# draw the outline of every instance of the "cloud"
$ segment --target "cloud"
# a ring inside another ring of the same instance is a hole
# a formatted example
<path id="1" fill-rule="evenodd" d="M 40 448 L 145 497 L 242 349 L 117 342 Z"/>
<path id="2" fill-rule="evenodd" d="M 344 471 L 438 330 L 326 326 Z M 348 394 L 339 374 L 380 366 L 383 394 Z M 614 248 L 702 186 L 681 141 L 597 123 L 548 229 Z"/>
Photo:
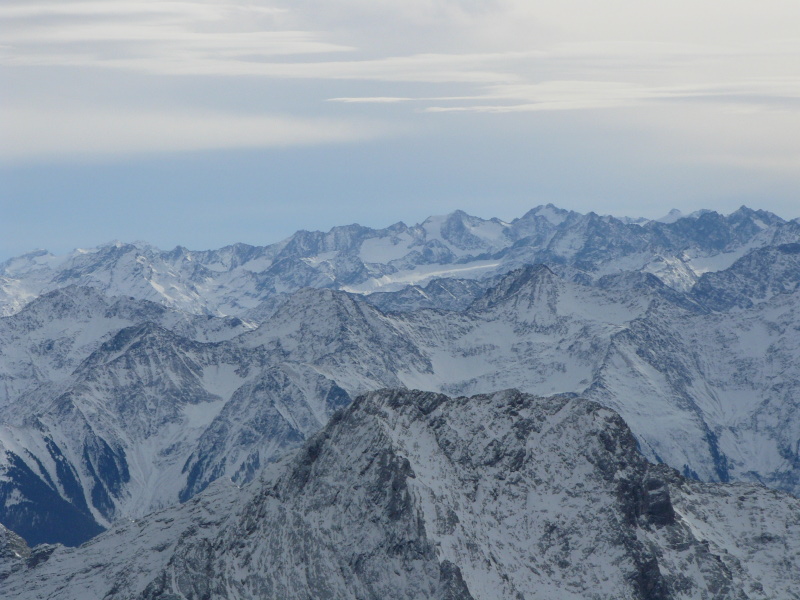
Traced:
<path id="1" fill-rule="evenodd" d="M 393 82 L 456 83 L 473 83 L 480 84 L 519 81 L 519 76 L 513 73 L 491 69 L 491 64 L 501 60 L 495 55 L 417 55 L 370 60 L 328 61 L 320 62 L 266 62 L 255 60 L 239 60 L 225 55 L 225 51 L 216 51 L 212 54 L 186 49 L 158 57 L 146 57 L 106 59 L 90 53 L 58 54 L 44 54 L 16 57 L 0 54 L 0 64 L 20 67 L 51 66 L 130 70 L 157 75 L 171 75 L 221 77 L 258 77 L 289 80 L 296 79 L 323 80 L 363 80 Z M 277 40 L 274 53 L 289 52 L 292 41 Z"/>
<path id="2" fill-rule="evenodd" d="M 713 23 L 714 35 L 700 36 L 710 25 L 697 22 L 709 8 L 694 7 L 691 20 L 674 5 L 646 6 L 627 0 L 615 0 L 609 5 L 582 0 L 533 4 L 522 0 L 387 0 L 383 2 L 360 0 L 298 0 L 259 7 L 244 1 L 215 2 L 193 1 L 176 2 L 100 0 L 56 3 L 31 1 L 0 6 L 0 22 L 5 46 L 0 49 L 0 64 L 20 68 L 46 66 L 124 70 L 163 76 L 258 77 L 271 79 L 350 80 L 397 82 L 496 84 L 527 83 L 537 93 L 512 107 L 494 104 L 496 89 L 478 99 L 486 102 L 470 106 L 429 106 L 431 112 L 459 111 L 506 112 L 625 105 L 644 88 L 694 85 L 711 75 L 725 83 L 751 79 L 755 76 L 790 76 L 799 62 L 799 37 L 754 36 L 752 24 L 785 28 L 778 14 L 765 17 L 763 8 L 748 0 L 726 2 L 730 18 Z M 574 94 L 557 94 L 558 98 L 539 100 L 538 95 L 566 80 L 583 86 Z M 388 28 L 396 30 L 400 40 L 387 48 L 383 42 Z M 629 89 L 624 94 L 608 94 L 609 81 Z M 775 6 L 788 14 L 800 12 L 781 0 Z M 396 94 L 382 94 L 369 97 L 392 97 Z"/>
<path id="3" fill-rule="evenodd" d="M 104 1 L 55 4 L 33 2 L 29 4 L 0 7 L 0 25 L 6 50 L 2 58 L 5 64 L 45 64 L 112 67 L 116 64 L 126 69 L 125 61 L 114 63 L 118 59 L 137 59 L 143 62 L 169 58 L 190 61 L 210 56 L 254 61 L 257 57 L 350 51 L 353 47 L 324 41 L 318 33 L 311 31 L 288 30 L 280 26 L 280 16 L 285 13 L 284 9 L 254 6 L 245 3 L 163 2 L 144 0 L 137 2 Z"/>
<path id="4" fill-rule="evenodd" d="M 705 108 L 759 112 L 783 111 L 784 123 L 800 109 L 800 36 L 795 32 L 800 6 L 795 0 L 773 0 L 768 8 L 754 0 L 709 0 L 702 2 L 643 3 L 639 0 L 565 0 L 533 3 L 527 0 L 278 0 L 256 4 L 249 0 L 204 1 L 112 0 L 7 0 L 0 8 L 0 68 L 37 85 L 5 85 L 13 106 L 24 108 L 21 124 L 13 124 L 28 154 L 50 152 L 57 139 L 82 139 L 75 133 L 66 135 L 67 123 L 87 123 L 118 111 L 132 126 L 113 126 L 115 143 L 89 137 L 87 148 L 107 146 L 123 153 L 124 139 L 134 148 L 172 148 L 170 140 L 148 145 L 129 132 L 144 123 L 150 130 L 162 115 L 176 115 L 176 124 L 208 112 L 210 124 L 224 122 L 239 130 L 234 114 L 244 101 L 225 91 L 239 85 L 256 91 L 261 114 L 245 118 L 294 123 L 301 139 L 329 139 L 303 134 L 302 123 L 360 123 L 366 110 L 387 120 L 446 119 L 445 112 L 467 124 L 478 114 L 518 115 L 558 111 L 596 111 L 600 120 L 616 109 L 673 106 L 698 130 L 706 130 Z M 254 143 L 244 134 L 193 135 L 188 128 L 175 136 L 174 146 L 189 149 L 211 139 L 220 147 Z M 49 76 L 70 71 L 82 74 L 87 90 L 70 87 L 69 79 Z M 122 100 L 113 94 L 119 80 L 130 81 L 130 94 Z M 263 143 L 272 144 L 267 127 L 253 124 Z M 63 104 L 38 102 L 41 97 L 64 98 Z M 386 132 L 402 128 L 384 124 L 369 131 Z M 648 127 L 661 128 L 664 121 L 654 116 Z"/>
<path id="5" fill-rule="evenodd" d="M 7 163 L 23 163 L 33 160 L 78 160 L 85 158 L 107 160 L 118 156 L 231 148 L 264 148 L 349 143 L 368 140 L 396 133 L 387 126 L 364 120 L 306 119 L 283 115 L 244 116 L 219 112 L 197 111 L 180 112 L 148 111 L 71 110 L 24 108 L 4 109 L 2 116 L 2 135 L 4 142 L 0 147 L 0 161 Z"/>
<path id="6" fill-rule="evenodd" d="M 516 81 L 517 75 L 496 67 L 515 57 L 513 53 L 484 52 L 480 53 L 408 53 L 404 55 L 371 57 L 351 44 L 334 40 L 336 35 L 314 30 L 309 22 L 298 23 L 292 17 L 296 11 L 280 7 L 255 7 L 245 2 L 216 3 L 200 2 L 119 2 L 115 0 L 89 1 L 60 4 L 34 2 L 27 4 L 14 4 L 0 8 L 0 30 L 4 44 L 0 49 L 0 65 L 19 68 L 48 66 L 133 71 L 155 75 L 222 77 L 257 77 L 278 79 L 363 80 L 439 83 L 444 82 L 492 83 Z M 345 60 L 330 57 L 343 54 L 353 55 Z"/>
<path id="7" fill-rule="evenodd" d="M 327 100 L 331 102 L 336 102 L 356 104 L 360 103 L 365 104 L 382 104 L 406 102 L 413 100 L 412 98 L 402 97 L 341 97 L 339 98 L 331 98 Z"/>
<path id="8" fill-rule="evenodd" d="M 590 110 L 625 107 L 650 104 L 657 102 L 681 102 L 694 101 L 706 104 L 710 102 L 724 103 L 729 111 L 731 105 L 741 105 L 739 109 L 751 112 L 757 110 L 774 111 L 776 102 L 797 104 L 800 100 L 800 81 L 788 80 L 745 80 L 732 83 L 708 83 L 692 85 L 656 86 L 624 82 L 596 81 L 550 81 L 538 84 L 506 85 L 488 87 L 482 95 L 450 99 L 471 104 L 445 106 L 439 105 L 429 106 L 425 110 L 429 112 L 468 112 L 503 113 L 566 110 Z"/>

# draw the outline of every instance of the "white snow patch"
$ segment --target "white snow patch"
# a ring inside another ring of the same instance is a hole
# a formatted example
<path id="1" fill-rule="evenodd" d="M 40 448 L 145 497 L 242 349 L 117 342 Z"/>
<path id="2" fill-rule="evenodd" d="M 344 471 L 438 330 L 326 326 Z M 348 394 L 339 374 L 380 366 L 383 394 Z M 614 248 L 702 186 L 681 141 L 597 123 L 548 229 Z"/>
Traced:
<path id="1" fill-rule="evenodd" d="M 378 290 L 385 291 L 397 291 L 408 285 L 421 285 L 434 278 L 443 277 L 478 278 L 487 271 L 498 267 L 502 263 L 495 261 L 476 261 L 462 265 L 455 265 L 449 268 L 442 268 L 442 265 L 423 265 L 409 271 L 403 271 L 390 275 L 385 275 L 379 278 L 372 278 L 362 283 L 350 286 L 342 286 L 342 290 L 350 293 L 369 294 Z"/>
<path id="2" fill-rule="evenodd" d="M 310 266 L 315 267 L 319 265 L 324 262 L 329 261 L 337 257 L 340 251 L 327 251 L 314 256 L 301 258 L 301 260 Z"/>
<path id="3" fill-rule="evenodd" d="M 409 246 L 414 242 L 413 238 L 407 233 L 403 233 L 402 235 L 394 237 L 377 237 L 368 239 L 363 242 L 359 251 L 359 257 L 366 263 L 381 263 L 385 264 L 404 257 L 408 254 L 410 250 Z"/>
<path id="4" fill-rule="evenodd" d="M 219 414 L 226 402 L 225 400 L 219 400 L 214 402 L 208 402 L 193 404 L 187 404 L 184 408 L 184 414 L 186 418 L 186 426 L 192 428 L 207 427 Z"/>

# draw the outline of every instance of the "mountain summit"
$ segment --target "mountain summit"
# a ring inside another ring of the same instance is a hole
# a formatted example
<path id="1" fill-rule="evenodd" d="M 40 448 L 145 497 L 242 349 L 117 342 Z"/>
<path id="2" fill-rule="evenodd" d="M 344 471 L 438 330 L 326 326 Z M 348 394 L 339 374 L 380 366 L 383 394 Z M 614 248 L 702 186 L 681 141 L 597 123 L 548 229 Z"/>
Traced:
<path id="1" fill-rule="evenodd" d="M 667 467 L 648 464 L 637 451 L 636 440 L 618 415 L 595 403 L 568 396 L 540 398 L 509 391 L 463 399 L 412 391 L 382 390 L 357 399 L 295 453 L 265 470 L 260 478 L 242 489 L 220 484 L 186 504 L 116 528 L 79 549 L 50 549 L 35 560 L 11 557 L 2 589 L 19 600 L 46 597 L 57 600 L 99 597 L 111 599 L 198 598 L 403 598 L 494 600 L 536 598 L 686 599 L 704 597 L 748 599 L 799 598 L 800 500 L 751 485 L 703 484 L 685 479 Z"/>

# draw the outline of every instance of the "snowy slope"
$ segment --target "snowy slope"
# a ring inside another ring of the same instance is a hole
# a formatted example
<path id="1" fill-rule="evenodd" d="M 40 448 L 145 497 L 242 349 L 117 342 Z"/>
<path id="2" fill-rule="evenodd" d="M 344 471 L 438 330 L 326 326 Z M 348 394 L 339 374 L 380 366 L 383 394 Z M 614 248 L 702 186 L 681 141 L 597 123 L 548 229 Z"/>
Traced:
<path id="1" fill-rule="evenodd" d="M 90 287 L 68 286 L 40 296 L 11 317 L 0 319 L 0 379 L 3 383 L 0 393 L 0 409 L 34 387 L 45 383 L 56 384 L 63 382 L 81 362 L 103 342 L 122 328 L 145 322 L 157 323 L 192 339 L 200 341 L 219 341 L 232 338 L 253 328 L 236 318 L 210 319 L 167 309 L 162 305 L 125 297 L 109 297 Z"/>
<path id="2" fill-rule="evenodd" d="M 486 393 L 511 386 L 535 394 L 580 393 L 618 411 L 630 425 L 646 456 L 706 481 L 753 480 L 796 494 L 800 493 L 800 470 L 796 445 L 800 435 L 798 412 L 800 292 L 757 286 L 777 293 L 743 308 L 722 312 L 703 303 L 703 295 L 679 293 L 652 275 L 638 272 L 606 276 L 591 286 L 564 280 L 542 264 L 511 272 L 463 311 L 423 309 L 387 315 L 357 296 L 329 289 L 304 289 L 292 295 L 255 331 L 239 323 L 240 335 L 216 343 L 179 334 L 193 318 L 218 335 L 225 320 L 189 316 L 155 305 L 163 326 L 150 321 L 105 334 L 111 323 L 101 320 L 103 337 L 85 345 L 94 351 L 77 365 L 53 371 L 59 378 L 37 380 L 6 409 L 7 422 L 0 427 L 2 522 L 31 541 L 80 542 L 120 518 L 135 517 L 191 497 L 220 477 L 246 484 L 266 465 L 322 427 L 336 410 L 357 394 L 383 387 L 405 387 L 456 394 Z M 36 307 L 37 303 L 4 320 L 16 323 Z M 70 288 L 72 292 L 99 302 L 97 292 Z M 82 523 L 69 531 L 59 524 L 67 519 Z M 30 336 L 37 341 L 46 329 L 31 327 Z M 742 262 L 730 268 L 742 277 Z M 747 280 L 760 281 L 756 271 Z"/>
<path id="3" fill-rule="evenodd" d="M 333 412 L 358 394 L 384 387 L 406 387 L 461 395 L 514 387 L 535 394 L 579 393 L 615 410 L 629 423 L 646 457 L 706 481 L 751 480 L 800 495 L 800 388 L 798 222 L 743 208 L 727 217 L 708 211 L 663 222 L 639 223 L 545 206 L 510 222 L 477 219 L 459 211 L 412 227 L 399 223 L 381 231 L 353 225 L 322 232 L 300 232 L 280 244 L 261 248 L 239 244 L 215 251 L 159 250 L 145 244 L 113 244 L 59 258 L 40 251 L 3 263 L 1 277 L 8 316 L 0 319 L 0 519 L 30 542 L 79 543 L 117 522 L 186 500 L 223 477 L 245 484 L 264 467 L 323 427 Z M 365 298 L 332 287 L 374 292 Z M 255 322 L 221 314 L 250 315 Z"/>
<path id="4" fill-rule="evenodd" d="M 648 464 L 637 451 L 635 440 L 619 416 L 597 404 L 574 397 L 537 398 L 512 391 L 466 398 L 402 391 L 380 391 L 357 400 L 295 454 L 266 469 L 260 479 L 241 489 L 221 482 L 186 504 L 118 527 L 75 549 L 41 547 L 35 560 L 13 562 L 2 590 L 18 600 L 45 598 L 61 600 L 91 597 L 138 599 L 169 598 L 192 599 L 408 598 L 495 600 L 551 598 L 688 599 L 692 598 L 791 599 L 800 597 L 800 500 L 756 486 L 695 483 L 665 467 Z"/>

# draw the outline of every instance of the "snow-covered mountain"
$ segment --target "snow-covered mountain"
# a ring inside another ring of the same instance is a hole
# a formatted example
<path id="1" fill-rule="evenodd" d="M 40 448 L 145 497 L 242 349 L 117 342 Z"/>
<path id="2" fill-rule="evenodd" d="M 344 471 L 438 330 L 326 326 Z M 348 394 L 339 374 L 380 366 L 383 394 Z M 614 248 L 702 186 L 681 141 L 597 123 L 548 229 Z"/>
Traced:
<path id="1" fill-rule="evenodd" d="M 222 479 L 245 485 L 285 452 L 302 444 L 355 396 L 379 388 L 411 388 L 460 395 L 514 388 L 540 395 L 574 392 L 615 410 L 628 422 L 646 457 L 704 481 L 756 481 L 800 496 L 800 357 L 799 222 L 744 208 L 726 217 L 708 211 L 664 222 L 639 223 L 563 211 L 548 205 L 511 222 L 478 219 L 459 212 L 411 227 L 400 224 L 379 231 L 352 225 L 323 233 L 301 232 L 281 244 L 262 248 L 239 245 L 211 252 L 159 251 L 143 244 L 116 244 L 58 259 L 39 252 L 6 262 L 2 272 L 7 315 L 0 325 L 0 522 L 32 543 L 55 542 L 75 545 L 122 521 L 185 501 Z"/>
<path id="2" fill-rule="evenodd" d="M 636 600 L 713 598 L 750 599 L 800 599 L 800 499 L 749 484 L 704 484 L 684 478 L 670 468 L 646 463 L 624 421 L 610 409 L 573 396 L 539 398 L 510 391 L 469 398 L 407 391 L 378 391 L 358 399 L 294 454 L 267 468 L 257 480 L 242 488 L 222 481 L 188 503 L 114 528 L 80 548 L 41 546 L 31 552 L 19 547 L 0 555 L 3 592 L 17 599 L 198 599 L 413 598 L 483 600 L 618 598 Z"/>
<path id="3" fill-rule="evenodd" d="M 484 220 L 459 211 L 411 226 L 400 223 L 380 230 L 354 225 L 334 228 L 327 233 L 302 231 L 277 244 L 261 247 L 239 244 L 212 251 L 191 251 L 181 247 L 165 252 L 144 243 L 124 244 L 119 242 L 58 257 L 40 250 L 0 264 L 0 314 L 12 314 L 40 294 L 69 285 L 92 286 L 111 296 L 128 296 L 156 302 L 191 313 L 234 316 L 261 322 L 279 305 L 284 295 L 306 287 L 327 287 L 361 293 L 402 290 L 409 285 L 422 285 L 441 277 L 479 280 L 529 264 L 543 263 L 566 279 L 588 282 L 607 274 L 639 269 L 657 274 L 666 284 L 686 292 L 704 272 L 724 269 L 753 248 L 800 241 L 800 223 L 743 207 L 727 217 L 707 210 L 666 223 L 657 221 L 637 223 L 592 213 L 581 214 L 543 205 L 508 223 L 497 219 Z M 442 308 L 459 305 L 437 290 L 433 293 L 445 299 Z"/>
<path id="4" fill-rule="evenodd" d="M 794 445 L 800 434 L 797 406 L 800 346 L 793 332 L 800 317 L 800 293 L 782 293 L 753 308 L 715 314 L 693 297 L 668 288 L 652 275 L 639 273 L 606 277 L 595 287 L 564 281 L 543 265 L 513 271 L 464 311 L 420 310 L 388 315 L 345 291 L 305 289 L 295 294 L 262 326 L 220 343 L 192 340 L 151 322 L 121 329 L 85 358 L 61 385 L 41 385 L 5 410 L 16 418 L 1 428 L 7 477 L 0 490 L 5 502 L 4 522 L 33 541 L 81 541 L 59 535 L 36 537 L 63 520 L 51 508 L 56 497 L 72 512 L 77 508 L 87 522 L 83 539 L 98 532 L 89 522 L 105 527 L 122 516 L 133 517 L 190 497 L 220 477 L 248 482 L 260 468 L 322 427 L 333 412 L 359 393 L 389 385 L 467 395 L 512 386 L 534 393 L 578 392 L 618 411 L 629 422 L 648 459 L 665 462 L 701 480 L 754 480 L 798 494 L 800 477 Z M 31 520 L 30 515 L 47 513 L 52 519 Z"/>

